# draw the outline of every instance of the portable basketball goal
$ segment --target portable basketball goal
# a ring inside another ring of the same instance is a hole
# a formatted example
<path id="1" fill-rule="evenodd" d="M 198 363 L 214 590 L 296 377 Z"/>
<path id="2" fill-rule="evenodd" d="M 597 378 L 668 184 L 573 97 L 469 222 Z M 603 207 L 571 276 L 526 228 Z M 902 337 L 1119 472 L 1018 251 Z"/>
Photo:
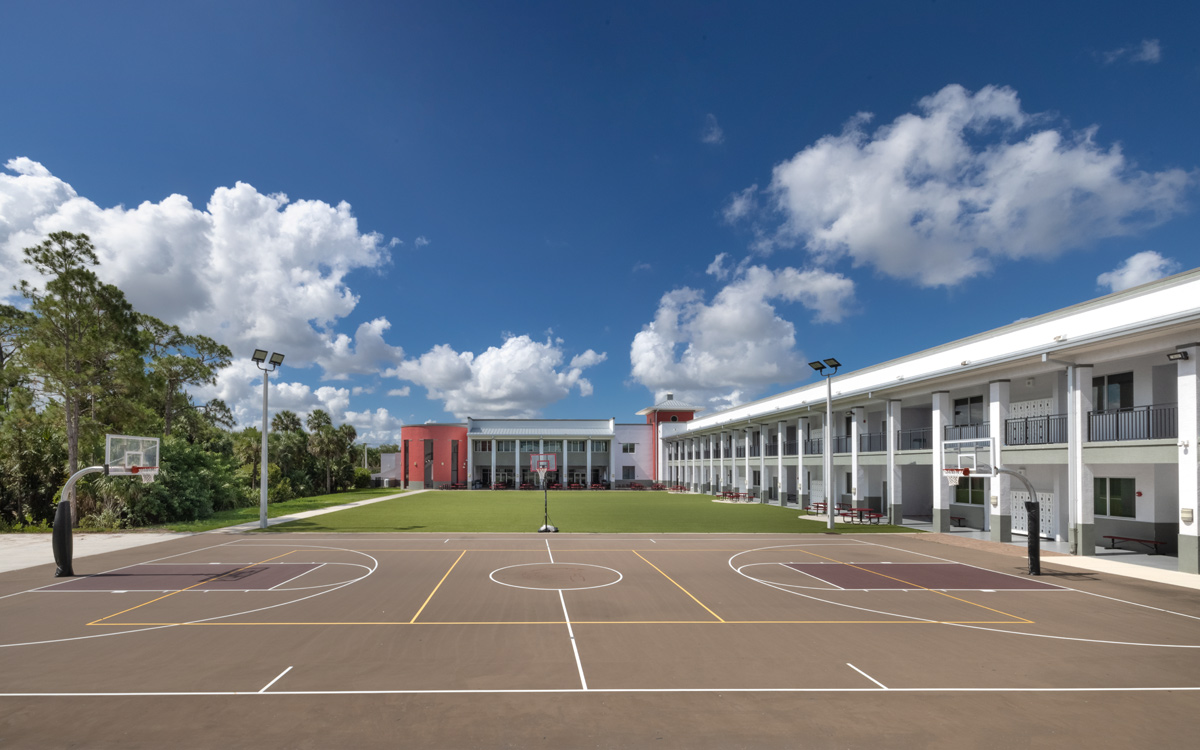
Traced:
<path id="1" fill-rule="evenodd" d="M 160 439 L 156 438 L 108 434 L 105 438 L 105 461 L 103 465 L 83 468 L 74 473 L 64 486 L 54 516 L 52 542 L 56 568 L 55 577 L 73 576 L 73 545 L 72 530 L 76 514 L 74 503 L 73 489 L 80 478 L 91 473 L 103 473 L 109 476 L 136 476 L 145 484 L 155 481 L 159 471 Z"/>
<path id="2" fill-rule="evenodd" d="M 553 533 L 558 531 L 557 527 L 551 525 L 548 516 L 548 495 L 546 481 L 546 475 L 557 470 L 556 463 L 556 454 L 531 454 L 530 459 L 530 470 L 537 473 L 544 495 L 544 524 L 537 530 L 542 533 Z"/>

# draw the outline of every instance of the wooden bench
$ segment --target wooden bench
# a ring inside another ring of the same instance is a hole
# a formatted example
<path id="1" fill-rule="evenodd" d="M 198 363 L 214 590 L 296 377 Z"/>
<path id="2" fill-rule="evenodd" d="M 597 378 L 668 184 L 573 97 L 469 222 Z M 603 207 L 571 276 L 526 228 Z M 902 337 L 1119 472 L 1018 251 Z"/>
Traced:
<path id="1" fill-rule="evenodd" d="M 1124 536 L 1106 535 L 1103 538 L 1110 540 L 1110 549 L 1117 549 L 1117 542 L 1128 542 L 1146 545 L 1152 548 L 1151 554 L 1157 554 L 1159 546 L 1166 544 L 1166 542 L 1128 537 Z"/>
<path id="2" fill-rule="evenodd" d="M 960 527 L 964 527 L 966 521 L 965 517 L 951 516 L 950 518 L 952 525 Z"/>

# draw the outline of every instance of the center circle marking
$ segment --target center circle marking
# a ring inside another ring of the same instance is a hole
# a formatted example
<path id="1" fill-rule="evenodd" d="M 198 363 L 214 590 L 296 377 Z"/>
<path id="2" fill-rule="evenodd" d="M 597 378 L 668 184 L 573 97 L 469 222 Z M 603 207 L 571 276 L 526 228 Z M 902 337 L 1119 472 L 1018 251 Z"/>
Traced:
<path id="1" fill-rule="evenodd" d="M 503 567 L 492 572 L 489 577 L 498 584 L 515 588 L 551 591 L 595 589 L 613 585 L 624 578 L 618 570 L 602 566 L 577 563 L 531 563 Z"/>

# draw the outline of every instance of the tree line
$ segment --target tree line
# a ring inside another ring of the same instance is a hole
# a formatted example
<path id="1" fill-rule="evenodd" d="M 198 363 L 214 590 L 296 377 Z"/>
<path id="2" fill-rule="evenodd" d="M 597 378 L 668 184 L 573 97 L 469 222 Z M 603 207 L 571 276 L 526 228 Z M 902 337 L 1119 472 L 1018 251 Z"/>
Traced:
<path id="1" fill-rule="evenodd" d="M 229 348 L 203 335 L 186 335 L 175 326 L 133 309 L 120 289 L 98 279 L 96 251 L 87 235 L 56 231 L 38 245 L 24 249 L 24 262 L 45 281 L 41 287 L 24 279 L 14 287 L 27 302 L 20 307 L 0 304 L 0 531 L 49 524 L 65 480 L 82 466 L 103 464 L 105 433 L 162 437 L 158 480 L 147 485 L 133 478 L 92 475 L 78 483 L 76 502 L 81 526 L 123 528 L 202 519 L 217 511 L 258 504 L 261 434 L 257 427 L 236 430 L 232 411 L 220 399 L 197 405 L 187 389 L 215 382 L 218 371 L 232 362 Z M 335 426 L 327 413 L 315 409 L 304 422 L 292 411 L 280 411 L 272 418 L 268 438 L 268 499 L 273 502 L 370 484 L 370 470 L 363 468 L 364 454 L 353 425 Z M 367 462 L 378 470 L 380 452 L 395 451 L 395 445 L 368 450 Z"/>

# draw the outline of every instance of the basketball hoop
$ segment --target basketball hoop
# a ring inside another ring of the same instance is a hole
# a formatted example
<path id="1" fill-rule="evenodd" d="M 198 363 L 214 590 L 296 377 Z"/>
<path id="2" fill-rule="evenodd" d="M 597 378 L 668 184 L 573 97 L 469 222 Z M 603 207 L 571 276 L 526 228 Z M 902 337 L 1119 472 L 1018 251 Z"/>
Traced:
<path id="1" fill-rule="evenodd" d="M 957 486 L 961 478 L 970 476 L 970 468 L 943 468 L 943 474 L 950 486 Z"/>
<path id="2" fill-rule="evenodd" d="M 548 497 L 546 481 L 546 474 L 557 469 L 557 454 L 532 454 L 530 458 L 530 469 L 538 474 L 544 496 L 544 523 L 537 531 L 544 533 L 548 532 L 552 533 L 558 531 L 557 527 L 550 524 L 548 514 Z"/>
<path id="3" fill-rule="evenodd" d="M 132 466 L 127 468 L 131 475 L 136 476 L 141 479 L 144 484 L 148 484 L 154 482 L 159 471 L 158 466 Z"/>

